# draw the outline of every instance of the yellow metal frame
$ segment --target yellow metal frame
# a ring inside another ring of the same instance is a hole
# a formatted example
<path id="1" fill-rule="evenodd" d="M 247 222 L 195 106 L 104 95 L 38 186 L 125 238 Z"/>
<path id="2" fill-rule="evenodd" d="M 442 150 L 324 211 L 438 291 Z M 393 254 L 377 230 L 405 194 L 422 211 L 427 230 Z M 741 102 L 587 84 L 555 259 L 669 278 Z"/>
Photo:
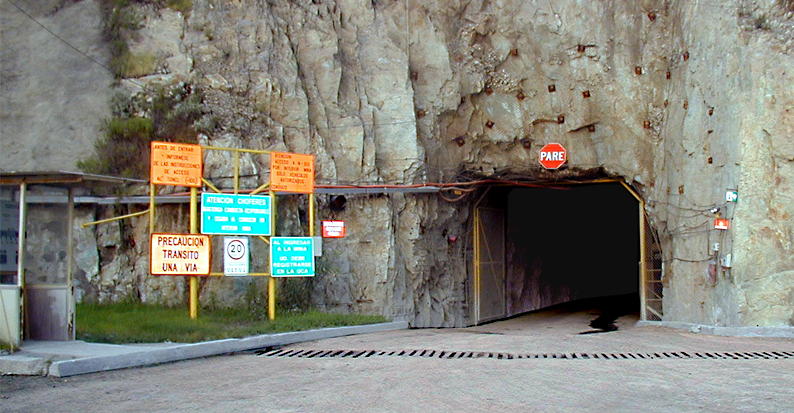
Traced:
<path id="1" fill-rule="evenodd" d="M 640 318 L 643 322 L 647 320 L 646 307 L 647 309 L 646 276 L 647 271 L 646 254 L 647 238 L 646 227 L 647 225 L 645 211 L 645 202 L 628 184 L 621 180 L 620 183 L 638 202 L 639 210 L 639 235 L 640 251 L 639 274 L 639 290 L 641 311 L 640 312 Z"/>
<path id="2" fill-rule="evenodd" d="M 639 237 L 640 249 L 639 274 L 639 286 L 640 304 L 641 308 L 640 315 L 641 320 L 646 321 L 647 296 L 646 287 L 648 269 L 646 259 L 646 249 L 648 241 L 646 232 L 647 220 L 645 212 L 645 202 L 636 191 L 623 180 L 615 179 L 598 179 L 600 180 L 586 181 L 554 182 L 549 184 L 549 186 L 570 186 L 582 184 L 619 183 L 638 201 L 639 214 Z M 480 246 L 480 241 L 482 237 L 480 209 L 478 207 L 482 198 L 474 204 L 474 226 L 473 230 L 474 234 L 474 255 L 473 259 L 474 271 L 474 325 L 477 325 L 480 315 L 481 272 L 480 265 L 482 261 L 482 252 Z"/>
<path id="3" fill-rule="evenodd" d="M 86 223 L 81 224 L 82 227 L 85 228 L 90 226 L 97 225 L 118 220 L 135 217 L 151 213 L 150 212 L 150 208 L 146 210 L 142 211 L 125 215 L 97 221 Z"/>
<path id="4" fill-rule="evenodd" d="M 81 226 L 86 227 L 139 216 L 149 214 L 149 234 L 154 233 L 155 229 L 156 208 L 155 195 L 155 185 L 150 181 L 149 190 L 149 206 L 147 210 L 125 215 L 83 224 Z M 265 154 L 270 154 L 272 151 L 250 149 L 230 148 L 202 145 L 202 149 L 234 152 L 234 169 L 233 186 L 234 194 L 238 194 L 240 190 L 240 153 Z M 276 316 L 276 281 L 271 275 L 272 271 L 261 273 L 249 273 L 248 276 L 268 276 L 268 318 L 273 321 Z M 198 319 L 198 290 L 199 285 L 197 276 L 189 276 L 189 313 L 191 319 Z M 268 182 L 250 192 L 251 196 L 267 190 L 271 199 L 272 218 L 271 223 L 271 236 L 276 236 L 277 204 L 277 198 L 275 192 L 269 189 L 272 185 Z M 198 234 L 198 187 L 190 187 L 190 234 Z M 315 233 L 315 200 L 314 193 L 309 193 L 309 236 L 313 237 Z M 201 180 L 204 185 L 216 193 L 223 192 L 203 176 Z M 268 237 L 258 236 L 262 241 L 269 245 L 270 241 Z M 226 274 L 219 272 L 211 272 L 209 276 L 223 276 Z"/>
<path id="5" fill-rule="evenodd" d="M 481 289 L 480 291 L 481 269 L 480 265 L 482 253 L 480 246 L 480 241 L 482 236 L 481 232 L 480 211 L 476 205 L 474 208 L 474 259 L 473 257 L 474 265 L 474 287 L 473 291 L 474 295 L 474 325 L 478 324 L 480 317 L 480 299 Z"/>

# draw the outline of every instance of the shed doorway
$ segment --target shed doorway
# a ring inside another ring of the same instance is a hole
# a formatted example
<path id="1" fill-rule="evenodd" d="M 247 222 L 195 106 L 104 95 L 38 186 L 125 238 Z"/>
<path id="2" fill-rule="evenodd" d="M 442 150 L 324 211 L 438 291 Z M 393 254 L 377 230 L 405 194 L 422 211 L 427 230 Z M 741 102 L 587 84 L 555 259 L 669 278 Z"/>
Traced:
<path id="1" fill-rule="evenodd" d="M 496 187 L 491 189 L 474 208 L 474 309 L 472 317 L 475 324 L 507 318 L 564 303 L 603 298 L 600 302 L 627 303 L 632 307 L 625 310 L 639 315 L 644 320 L 649 312 L 646 300 L 659 299 L 650 309 L 661 318 L 661 283 L 652 276 L 662 271 L 644 263 L 649 257 L 652 243 L 641 200 L 622 182 L 611 181 L 607 183 L 580 183 L 575 185 L 548 187 Z M 649 288 L 659 292 L 652 297 L 646 297 Z"/>

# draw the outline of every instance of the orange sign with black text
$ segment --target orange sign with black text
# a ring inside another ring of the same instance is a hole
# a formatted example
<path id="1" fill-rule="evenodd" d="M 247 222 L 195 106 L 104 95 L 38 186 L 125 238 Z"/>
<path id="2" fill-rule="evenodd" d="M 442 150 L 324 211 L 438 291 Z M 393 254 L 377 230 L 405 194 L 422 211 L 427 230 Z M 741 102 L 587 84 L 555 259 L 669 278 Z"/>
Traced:
<path id="1" fill-rule="evenodd" d="M 314 193 L 314 159 L 313 155 L 275 152 L 271 152 L 271 165 L 270 170 L 271 190 L 278 191 L 301 193 Z"/>
<path id="2" fill-rule="evenodd" d="M 155 233 L 151 235 L 150 248 L 150 274 L 155 275 L 192 276 L 206 276 L 210 274 L 211 266 L 211 242 L 208 235 L 198 234 L 177 234 Z"/>
<path id="3" fill-rule="evenodd" d="M 163 142 L 151 142 L 151 155 L 150 176 L 153 183 L 157 185 L 169 185 L 195 187 L 201 187 L 202 167 L 202 149 L 200 145 Z"/>

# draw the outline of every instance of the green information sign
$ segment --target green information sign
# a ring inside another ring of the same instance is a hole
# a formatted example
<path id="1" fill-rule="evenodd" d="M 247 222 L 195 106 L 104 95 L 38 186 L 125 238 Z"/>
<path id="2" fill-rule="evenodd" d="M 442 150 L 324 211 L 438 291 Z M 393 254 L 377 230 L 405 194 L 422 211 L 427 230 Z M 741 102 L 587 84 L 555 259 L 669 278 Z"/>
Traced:
<path id="1" fill-rule="evenodd" d="M 202 193 L 201 198 L 201 234 L 236 235 L 271 235 L 271 200 L 269 196 Z"/>
<path id="2" fill-rule="evenodd" d="M 314 239 L 311 237 L 270 237 L 270 256 L 271 276 L 276 277 L 311 277 L 315 275 L 314 254 Z"/>

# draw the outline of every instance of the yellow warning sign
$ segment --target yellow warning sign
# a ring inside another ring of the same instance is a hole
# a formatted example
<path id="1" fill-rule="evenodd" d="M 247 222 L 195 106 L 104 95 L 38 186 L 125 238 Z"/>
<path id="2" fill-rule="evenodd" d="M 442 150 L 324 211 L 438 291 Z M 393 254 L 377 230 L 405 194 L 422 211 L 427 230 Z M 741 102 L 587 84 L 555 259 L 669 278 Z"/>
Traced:
<path id="1" fill-rule="evenodd" d="M 177 234 L 155 233 L 151 235 L 150 250 L 150 274 L 155 275 L 174 275 L 205 276 L 210 274 L 211 266 L 211 243 L 208 235 L 194 234 Z"/>
<path id="2" fill-rule="evenodd" d="M 302 193 L 314 193 L 314 159 L 313 155 L 275 152 L 271 152 L 271 189 L 275 191 L 280 191 Z"/>
<path id="3" fill-rule="evenodd" d="M 195 187 L 201 187 L 202 167 L 202 149 L 200 145 L 163 142 L 151 142 L 151 155 L 150 176 L 153 183 L 157 185 L 169 185 Z"/>

